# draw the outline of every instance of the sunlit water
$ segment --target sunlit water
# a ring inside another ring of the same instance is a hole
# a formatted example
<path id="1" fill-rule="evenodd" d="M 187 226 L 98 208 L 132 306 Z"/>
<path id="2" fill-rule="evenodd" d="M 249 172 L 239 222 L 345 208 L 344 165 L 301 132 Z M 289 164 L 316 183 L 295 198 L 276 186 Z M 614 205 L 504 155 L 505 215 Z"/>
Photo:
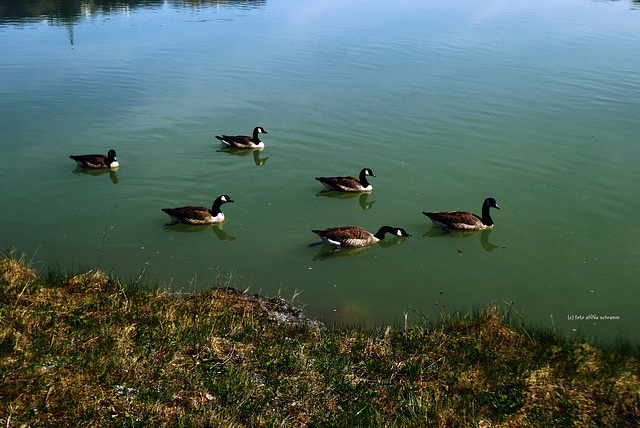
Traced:
<path id="1" fill-rule="evenodd" d="M 147 2 L 128 6 L 92 3 L 80 10 L 31 12 L 3 6 L 0 30 L 0 246 L 29 254 L 34 260 L 71 269 L 97 267 L 126 279 L 157 280 L 174 290 L 199 290 L 231 275 L 235 287 L 296 300 L 309 316 L 328 322 L 394 324 L 426 317 L 435 321 L 441 313 L 509 302 L 525 321 L 570 333 L 579 330 L 606 340 L 621 336 L 639 339 L 640 181 L 640 11 L 634 2 L 550 1 L 521 2 L 485 1 L 346 2 L 270 0 L 261 2 Z M 374 232 L 384 224 L 405 228 L 413 237 L 376 244 L 365 251 L 328 251 L 309 230 L 348 224 L 360 225 Z M 502 210 L 493 212 L 495 230 L 479 234 L 445 234 L 432 227 L 422 211 L 463 209 L 478 212 L 484 197 L 495 197 Z M 222 228 L 171 226 L 161 208 L 188 205 L 210 205 L 219 194 L 228 194 L 237 202 L 223 206 L 227 219 Z M 355 175 L 365 166 L 375 172 L 372 194 L 343 199 L 322 194 L 316 176 Z M 215 134 L 248 134 L 258 124 L 266 129 L 264 151 L 241 154 L 222 151 Z M 69 154 L 104 153 L 116 148 L 121 166 L 116 172 L 92 175 L 77 170 Z"/>

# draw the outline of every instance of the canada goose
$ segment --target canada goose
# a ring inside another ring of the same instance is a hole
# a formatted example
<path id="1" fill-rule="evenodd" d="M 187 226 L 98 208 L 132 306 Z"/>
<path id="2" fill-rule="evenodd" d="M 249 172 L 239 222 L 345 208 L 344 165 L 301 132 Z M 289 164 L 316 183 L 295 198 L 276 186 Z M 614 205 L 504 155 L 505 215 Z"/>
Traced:
<path id="1" fill-rule="evenodd" d="M 341 226 L 320 230 L 312 230 L 312 232 L 318 234 L 325 244 L 338 247 L 359 247 L 373 244 L 383 239 L 386 233 L 390 233 L 397 236 L 411 237 L 404 229 L 387 226 L 382 226 L 377 233 L 373 234 L 358 226 Z"/>
<path id="2" fill-rule="evenodd" d="M 375 177 L 370 168 L 363 168 L 360 173 L 358 179 L 350 176 L 344 177 L 316 177 L 315 179 L 324 185 L 327 189 L 344 192 L 367 192 L 372 190 L 372 185 L 367 180 L 367 176 Z"/>
<path id="3" fill-rule="evenodd" d="M 263 142 L 259 139 L 258 134 L 262 133 L 267 134 L 267 132 L 261 127 L 256 127 L 253 131 L 253 137 L 245 136 L 229 136 L 225 135 L 221 136 L 215 136 L 224 144 L 230 147 L 243 149 L 264 148 L 265 146 Z"/>
<path id="4" fill-rule="evenodd" d="M 429 217 L 435 226 L 441 227 L 446 229 L 465 230 L 482 230 L 492 228 L 494 224 L 490 216 L 490 208 L 500 209 L 497 204 L 494 198 L 486 198 L 482 206 L 482 218 L 470 212 L 462 211 L 424 212 L 422 213 Z"/>
<path id="5" fill-rule="evenodd" d="M 211 210 L 205 207 L 201 207 L 189 206 L 177 208 L 165 208 L 161 210 L 168 214 L 174 222 L 177 222 L 196 225 L 219 223 L 224 222 L 225 216 L 220 209 L 222 204 L 234 202 L 228 195 L 220 195 L 214 202 Z"/>
<path id="6" fill-rule="evenodd" d="M 107 156 L 99 154 L 83 155 L 71 155 L 70 158 L 74 160 L 80 167 L 92 169 L 99 169 L 116 168 L 120 165 L 116 159 L 116 153 L 113 149 L 108 151 Z"/>

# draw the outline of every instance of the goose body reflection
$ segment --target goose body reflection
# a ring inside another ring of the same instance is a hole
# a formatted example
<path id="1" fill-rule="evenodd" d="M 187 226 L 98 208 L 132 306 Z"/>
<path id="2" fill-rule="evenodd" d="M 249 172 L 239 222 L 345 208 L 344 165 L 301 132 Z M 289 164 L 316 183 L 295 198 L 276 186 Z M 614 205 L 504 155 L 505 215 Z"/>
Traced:
<path id="1" fill-rule="evenodd" d="M 348 193 L 335 191 L 323 190 L 325 191 L 317 192 L 316 196 L 326 197 L 346 200 L 349 199 L 353 199 L 357 198 L 360 206 L 363 210 L 367 210 L 371 208 L 376 201 L 367 201 L 368 198 L 371 194 L 371 192 L 354 192 Z"/>
<path id="2" fill-rule="evenodd" d="M 434 226 L 422 236 L 433 238 L 441 237 L 452 238 L 472 238 L 480 234 L 480 241 L 481 245 L 486 252 L 491 252 L 499 246 L 489 242 L 489 236 L 493 229 L 490 228 L 482 230 L 456 230 L 444 229 Z"/>
<path id="3" fill-rule="evenodd" d="M 75 174 L 81 174 L 95 176 L 100 176 L 104 175 L 108 173 L 110 179 L 113 184 L 119 184 L 119 179 L 117 173 L 117 169 L 91 169 L 83 168 L 78 166 L 73 172 Z"/>
<path id="4" fill-rule="evenodd" d="M 217 150 L 219 152 L 227 153 L 231 155 L 238 156 L 244 156 L 253 155 L 254 162 L 256 166 L 262 166 L 270 158 L 268 157 L 260 158 L 260 155 L 263 149 L 262 148 L 252 149 L 243 149 L 235 148 L 227 146 L 224 146 Z"/>
<path id="5" fill-rule="evenodd" d="M 219 223 L 200 225 L 193 225 L 182 223 L 173 223 L 165 225 L 164 229 L 166 232 L 191 233 L 202 233 L 207 231 L 212 230 L 218 239 L 222 241 L 228 241 L 235 240 L 236 238 L 226 233 L 223 229 L 223 224 Z"/>
<path id="6" fill-rule="evenodd" d="M 369 251 L 373 246 L 355 247 L 349 247 L 343 248 L 333 247 L 327 251 L 325 246 L 323 246 L 318 254 L 315 255 L 312 260 L 315 261 L 321 261 L 340 258 L 356 256 L 363 254 Z"/>

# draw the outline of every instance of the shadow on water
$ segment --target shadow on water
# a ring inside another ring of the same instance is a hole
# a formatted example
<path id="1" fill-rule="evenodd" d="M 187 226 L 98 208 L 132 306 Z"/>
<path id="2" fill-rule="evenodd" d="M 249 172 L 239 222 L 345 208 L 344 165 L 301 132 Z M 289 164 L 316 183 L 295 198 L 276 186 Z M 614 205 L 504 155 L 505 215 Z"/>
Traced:
<path id="1" fill-rule="evenodd" d="M 370 196 L 371 192 L 349 193 L 341 192 L 330 190 L 326 190 L 317 193 L 316 196 L 320 196 L 346 200 L 358 198 L 359 204 L 363 210 L 367 210 L 371 208 L 376 201 L 367 201 L 367 198 Z"/>
<path id="2" fill-rule="evenodd" d="M 481 231 L 472 231 L 450 230 L 433 226 L 430 230 L 426 232 L 423 236 L 434 238 L 442 237 L 447 238 L 472 238 L 480 234 L 480 241 L 481 245 L 486 252 L 491 252 L 500 247 L 499 245 L 496 245 L 489 242 L 489 236 L 493 229 L 489 229 Z"/>
<path id="3" fill-rule="evenodd" d="M 117 174 L 117 170 L 111 169 L 90 169 L 78 167 L 72 172 L 75 174 L 82 174 L 94 176 L 100 176 L 104 175 L 108 173 L 111 180 L 113 184 L 119 184 L 119 179 Z"/>
<path id="4" fill-rule="evenodd" d="M 320 261 L 361 255 L 367 252 L 377 245 L 385 249 L 402 244 L 408 237 L 396 237 L 389 239 L 384 239 L 374 244 L 362 247 L 352 247 L 342 248 L 334 247 L 324 244 L 322 246 L 318 254 L 313 257 L 312 261 Z M 320 245 L 321 243 L 311 244 L 310 246 Z"/>
<path id="5" fill-rule="evenodd" d="M 192 225 L 181 223 L 166 223 L 163 229 L 167 232 L 190 233 L 196 233 L 205 232 L 210 229 L 212 230 L 219 240 L 224 241 L 228 241 L 235 240 L 236 238 L 227 234 L 227 233 L 222 230 L 223 224 L 197 225 Z"/>
<path id="6" fill-rule="evenodd" d="M 260 158 L 260 154 L 263 149 L 241 149 L 228 147 L 224 146 L 217 150 L 217 152 L 221 152 L 226 153 L 230 155 L 237 156 L 244 156 L 253 155 L 254 162 L 256 166 L 261 166 L 265 164 L 269 157 Z"/>

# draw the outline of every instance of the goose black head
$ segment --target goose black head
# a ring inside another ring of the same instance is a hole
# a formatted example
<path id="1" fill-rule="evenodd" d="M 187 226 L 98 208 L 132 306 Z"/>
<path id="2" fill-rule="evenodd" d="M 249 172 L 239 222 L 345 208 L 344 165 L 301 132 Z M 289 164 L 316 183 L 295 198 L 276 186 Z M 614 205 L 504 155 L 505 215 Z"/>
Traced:
<path id="1" fill-rule="evenodd" d="M 406 237 L 411 237 L 411 235 L 406 232 L 403 228 L 396 228 L 396 234 L 397 236 Z"/>
<path id="2" fill-rule="evenodd" d="M 498 209 L 499 211 L 500 209 L 500 208 L 497 204 L 496 200 L 493 198 L 487 198 L 484 203 L 486 206 Z"/>

